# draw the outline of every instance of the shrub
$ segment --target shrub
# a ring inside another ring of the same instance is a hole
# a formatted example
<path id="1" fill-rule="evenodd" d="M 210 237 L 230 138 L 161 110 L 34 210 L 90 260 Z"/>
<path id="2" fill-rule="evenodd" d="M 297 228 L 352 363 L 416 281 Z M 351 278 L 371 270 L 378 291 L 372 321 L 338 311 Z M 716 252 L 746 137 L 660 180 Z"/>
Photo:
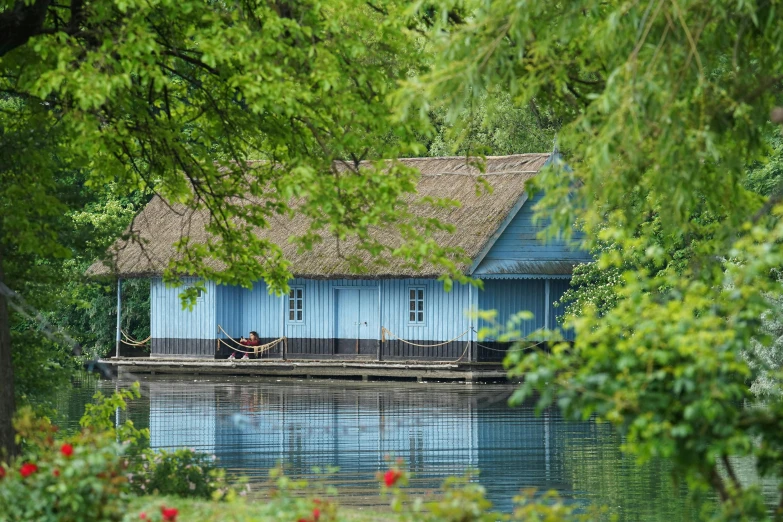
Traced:
<path id="1" fill-rule="evenodd" d="M 117 521 L 122 519 L 128 488 L 124 467 L 123 447 L 101 433 L 83 432 L 64 440 L 55 440 L 53 436 L 57 429 L 46 419 L 31 418 L 30 410 L 25 410 L 17 419 L 15 427 L 25 443 L 27 451 L 0 474 L 0 521 L 70 522 Z"/>
<path id="2" fill-rule="evenodd" d="M 178 449 L 171 452 L 163 450 L 156 451 L 148 450 L 141 455 L 141 460 L 129 478 L 134 492 L 138 494 L 156 494 L 209 499 L 218 494 L 226 487 L 225 474 L 223 470 L 215 467 L 213 457 L 190 449 Z"/>

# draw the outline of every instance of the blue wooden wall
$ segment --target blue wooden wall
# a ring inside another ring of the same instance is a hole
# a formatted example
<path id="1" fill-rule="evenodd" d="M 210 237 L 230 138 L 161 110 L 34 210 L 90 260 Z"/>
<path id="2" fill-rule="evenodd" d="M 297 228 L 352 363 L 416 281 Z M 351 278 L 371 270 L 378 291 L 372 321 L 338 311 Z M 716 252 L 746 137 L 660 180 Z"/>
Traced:
<path id="1" fill-rule="evenodd" d="M 536 319 L 523 325 L 524 335 L 544 326 L 545 308 L 545 281 L 540 279 L 485 280 L 483 292 L 458 283 L 447 293 L 440 281 L 427 279 L 347 280 L 320 280 L 294 279 L 291 284 L 304 289 L 304 320 L 300 323 L 291 323 L 283 312 L 287 304 L 287 296 L 280 297 L 270 294 L 264 282 L 256 283 L 252 289 L 207 283 L 207 292 L 200 298 L 192 311 L 182 309 L 179 295 L 183 288 L 167 288 L 160 279 L 153 279 L 151 286 L 151 334 L 155 338 L 214 339 L 218 323 L 235 338 L 254 330 L 263 338 L 279 338 L 285 318 L 285 336 L 292 337 L 329 339 L 336 337 L 335 292 L 339 289 L 363 288 L 364 307 L 357 301 L 344 313 L 380 318 L 368 324 L 368 338 L 380 339 L 380 326 L 384 327 L 403 339 L 442 341 L 455 337 L 471 326 L 467 316 L 472 292 L 473 306 L 485 310 L 498 309 L 498 321 L 505 323 L 512 314 L 522 310 L 530 310 Z M 411 324 L 408 315 L 408 295 L 411 287 L 425 289 L 425 320 L 423 324 Z M 556 317 L 562 313 L 562 307 L 552 306 L 569 286 L 569 279 L 551 279 L 550 283 L 549 328 L 557 326 Z M 185 284 L 193 284 L 195 279 L 186 277 Z M 382 301 L 377 295 L 382 291 Z"/>
<path id="2" fill-rule="evenodd" d="M 523 322 L 520 326 L 521 337 L 526 337 L 536 330 L 544 327 L 545 309 L 546 305 L 545 296 L 545 281 L 541 279 L 524 279 L 520 280 L 484 280 L 484 290 L 479 292 L 478 305 L 481 310 L 497 310 L 495 321 L 504 327 L 513 315 L 524 310 L 531 312 L 534 316 L 532 320 Z M 484 321 L 479 321 L 478 329 L 493 326 Z"/>
<path id="3" fill-rule="evenodd" d="M 215 284 L 211 282 L 206 283 L 206 292 L 197 301 L 192 310 L 182 310 L 180 295 L 184 288 L 167 288 L 160 277 L 151 280 L 151 337 L 158 339 L 215 339 L 216 325 L 216 299 Z M 183 278 L 183 284 L 188 285 L 195 284 L 197 278 Z"/>
<path id="4" fill-rule="evenodd" d="M 394 279 L 381 281 L 384 298 L 382 304 L 382 324 L 391 332 L 404 339 L 431 341 L 444 341 L 454 338 L 469 328 L 469 321 L 466 313 L 469 309 L 469 286 L 455 284 L 450 292 L 445 292 L 442 281 L 427 279 L 410 279 L 404 280 Z M 423 287 L 425 291 L 425 321 L 423 325 L 409 323 L 409 291 L 411 287 Z M 462 337 L 464 343 L 468 337 Z"/>
<path id="5" fill-rule="evenodd" d="M 243 335 L 247 335 L 247 331 L 243 334 L 242 322 L 243 302 L 242 294 L 244 289 L 234 286 L 218 285 L 216 288 L 217 296 L 216 300 L 217 306 L 216 315 L 218 324 L 231 336 L 237 338 Z M 225 337 L 222 333 L 218 333 L 219 338 Z M 216 324 L 215 329 L 216 333 L 219 332 Z"/>
<path id="6" fill-rule="evenodd" d="M 537 235 L 548 225 L 544 220 L 534 222 L 534 206 L 544 195 L 539 193 L 525 203 L 498 238 L 472 275 L 504 273 L 513 274 L 529 274 L 531 262 L 537 262 L 537 269 L 549 270 L 549 274 L 561 273 L 564 265 L 570 265 L 574 262 L 587 262 L 591 260 L 589 253 L 577 249 L 561 239 L 553 239 L 543 243 Z M 580 237 L 580 233 L 574 233 L 575 240 Z M 550 262 L 551 266 L 542 265 L 541 262 Z"/>
<path id="7" fill-rule="evenodd" d="M 217 321 L 228 334 L 235 338 L 247 337 L 250 331 L 256 331 L 261 339 L 274 339 L 280 337 L 282 326 L 281 319 L 283 302 L 281 297 L 269 294 L 267 285 L 262 281 L 254 284 L 252 290 L 236 286 L 217 285 Z"/>
<path id="8" fill-rule="evenodd" d="M 495 321 L 504 327 L 511 317 L 518 312 L 525 310 L 533 313 L 533 318 L 519 324 L 520 339 L 531 335 L 535 331 L 543 328 L 554 329 L 559 328 L 566 339 L 573 340 L 573 331 L 560 328 L 558 318 L 564 313 L 564 306 L 553 306 L 570 286 L 570 279 L 489 279 L 484 281 L 484 290 L 479 293 L 478 305 L 481 310 L 497 310 Z M 476 328 L 491 327 L 489 323 L 480 320 Z"/>
<path id="9" fill-rule="evenodd" d="M 262 339 L 275 339 L 283 335 L 291 339 L 315 339 L 330 340 L 339 337 L 338 324 L 354 324 L 352 317 L 363 324 L 356 335 L 361 339 L 380 339 L 382 325 L 398 338 L 417 342 L 424 341 L 441 342 L 454 339 L 470 328 L 471 322 L 467 314 L 471 306 L 484 310 L 498 310 L 497 322 L 505 324 L 512 315 L 522 310 L 533 312 L 534 319 L 521 324 L 521 338 L 543 327 L 557 328 L 557 316 L 562 315 L 562 307 L 552 306 L 569 286 L 568 279 L 486 279 L 483 291 L 457 284 L 447 293 L 442 282 L 429 279 L 333 280 L 294 279 L 291 287 L 304 289 L 304 316 L 302 322 L 291 322 L 288 318 L 288 296 L 269 295 L 266 284 L 259 282 L 251 289 L 207 283 L 207 293 L 200 298 L 192 311 L 182 310 L 179 296 L 182 288 L 166 288 L 159 278 L 152 282 L 152 337 L 157 338 L 180 339 L 216 339 L 218 323 L 233 337 L 238 338 L 255 329 Z M 409 293 L 411 288 L 423 288 L 425 293 L 425 316 L 422 324 L 411 323 L 409 319 Z M 447 356 L 422 348 L 406 348 L 405 356 Z M 472 333 L 460 338 L 457 344 L 477 339 Z M 319 346 L 317 353 L 331 353 L 330 348 Z M 186 279 L 185 284 L 193 284 L 196 279 Z M 573 332 L 564 332 L 568 338 L 573 338 Z M 308 346 L 297 349 L 306 354 Z M 477 329 L 486 325 L 473 322 Z"/>

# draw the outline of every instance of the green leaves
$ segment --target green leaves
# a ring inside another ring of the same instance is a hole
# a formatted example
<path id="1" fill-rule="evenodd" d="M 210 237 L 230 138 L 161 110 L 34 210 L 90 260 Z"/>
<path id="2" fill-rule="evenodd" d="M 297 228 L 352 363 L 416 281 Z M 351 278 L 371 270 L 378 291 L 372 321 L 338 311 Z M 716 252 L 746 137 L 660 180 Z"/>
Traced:
<path id="1" fill-rule="evenodd" d="M 451 278 L 458 277 L 453 260 L 459 253 L 440 249 L 426 237 L 438 224 L 413 219 L 401 197 L 414 189 L 417 172 L 395 165 L 358 163 L 362 160 L 414 155 L 424 150 L 414 143 L 426 125 L 395 120 L 386 97 L 400 79 L 423 68 L 419 37 L 408 28 L 417 25 L 401 4 L 389 3 L 381 11 L 355 0 L 340 0 L 326 3 L 268 4 L 181 2 L 91 2 L 85 9 L 80 32 L 57 31 L 58 7 L 49 12 L 52 30 L 43 31 L 2 57 L 2 88 L 15 108 L 2 117 L 15 122 L 20 136 L 33 126 L 48 139 L 34 151 L 46 165 L 44 180 L 65 168 L 89 167 L 86 183 L 93 188 L 111 182 L 119 195 L 138 190 L 155 192 L 170 203 L 209 211 L 212 220 L 206 225 L 214 239 L 207 244 L 182 241 L 179 262 L 170 270 L 245 285 L 262 277 L 280 291 L 291 274 L 276 245 L 254 239 L 253 228 L 270 226 L 276 216 L 294 211 L 310 218 L 310 228 L 295 239 L 302 248 L 312 248 L 324 236 L 356 240 L 360 249 L 372 255 L 413 256 L 411 262 L 441 264 Z M 4 226 L 0 243 L 40 242 L 43 231 Z M 409 249 L 398 242 L 381 242 L 369 232 L 380 225 L 398 230 Z M 20 147 L 12 187 L 29 173 Z M 266 201 L 263 205 L 248 204 L 249 199 Z M 57 195 L 47 191 L 56 205 Z"/>
<path id="2" fill-rule="evenodd" d="M 536 178 L 546 195 L 537 209 L 550 220 L 553 234 L 578 222 L 585 228 L 587 247 L 599 247 L 597 263 L 575 270 L 576 288 L 565 296 L 578 337 L 574 345 L 553 344 L 551 354 L 512 352 L 506 362 L 513 376 L 525 379 L 514 401 L 539 392 L 541 407 L 556 401 L 568 416 L 581 419 L 594 414 L 614 424 L 627 437 L 626 449 L 643 460 L 664 455 L 695 489 L 712 488 L 722 501 L 721 517 L 767 517 L 757 490 L 737 482 L 729 456 L 754 455 L 768 473 L 782 439 L 758 412 L 741 406 L 750 396 L 748 386 L 757 372 L 767 369 L 771 380 L 780 375 L 769 352 L 749 347 L 765 344 L 762 326 L 779 331 L 780 214 L 777 209 L 783 184 L 777 174 L 777 133 L 767 122 L 770 108 L 779 103 L 783 65 L 775 56 L 783 45 L 779 3 L 702 1 L 616 3 L 588 0 L 556 4 L 537 2 L 476 2 L 472 16 L 455 27 L 442 22 L 433 30 L 438 53 L 433 70 L 409 81 L 398 112 L 409 117 L 446 99 L 451 122 L 489 91 L 506 90 L 519 108 L 531 103 L 546 108 L 561 125 L 557 138 L 570 168 L 558 165 Z M 438 7 L 443 14 L 454 4 L 442 1 Z M 779 398 L 768 409 L 778 411 Z"/>

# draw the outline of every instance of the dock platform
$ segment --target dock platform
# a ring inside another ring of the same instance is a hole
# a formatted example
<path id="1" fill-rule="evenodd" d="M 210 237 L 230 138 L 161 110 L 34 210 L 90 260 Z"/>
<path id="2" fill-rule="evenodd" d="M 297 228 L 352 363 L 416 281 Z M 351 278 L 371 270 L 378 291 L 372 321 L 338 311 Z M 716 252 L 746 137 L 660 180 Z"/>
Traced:
<path id="1" fill-rule="evenodd" d="M 472 382 L 507 381 L 507 374 L 499 363 L 443 363 L 391 361 L 383 362 L 360 360 L 265 360 L 219 360 L 191 358 L 103 358 L 100 362 L 113 368 L 120 377 L 136 373 L 157 374 L 218 375 L 226 376 L 230 375 L 276 377 L 372 380 L 460 381 Z"/>

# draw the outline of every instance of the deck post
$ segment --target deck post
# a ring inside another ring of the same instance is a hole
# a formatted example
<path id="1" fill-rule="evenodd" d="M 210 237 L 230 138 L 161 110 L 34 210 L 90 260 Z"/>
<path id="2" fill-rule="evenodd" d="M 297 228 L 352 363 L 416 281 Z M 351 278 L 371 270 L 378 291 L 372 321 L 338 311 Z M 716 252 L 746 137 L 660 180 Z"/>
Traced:
<path id="1" fill-rule="evenodd" d="M 545 297 L 544 320 L 544 324 L 545 322 L 544 328 L 549 330 L 549 322 L 550 316 L 549 312 L 550 306 L 550 280 L 548 277 L 545 281 Z"/>
<path id="2" fill-rule="evenodd" d="M 121 332 L 121 283 L 122 279 L 118 277 L 117 286 L 117 310 L 116 333 L 116 357 L 120 358 Z"/>
<path id="3" fill-rule="evenodd" d="M 281 293 L 281 306 L 280 329 L 280 337 L 285 337 L 285 325 L 286 303 L 287 294 Z M 281 360 L 285 361 L 286 357 L 286 353 L 287 339 L 282 341 L 280 346 Z"/>
<path id="4" fill-rule="evenodd" d="M 382 293 L 382 281 L 379 280 L 378 290 L 379 322 L 379 336 L 377 346 L 377 361 L 381 362 L 382 356 L 382 340 L 383 336 L 382 327 L 383 322 Z"/>
<path id="5" fill-rule="evenodd" d="M 468 308 L 469 318 L 469 328 L 470 330 L 468 334 L 469 350 L 469 355 L 468 360 L 471 362 L 475 362 L 475 358 L 473 338 L 473 293 L 472 291 L 473 285 L 469 283 L 468 287 L 469 291 L 469 304 Z"/>

